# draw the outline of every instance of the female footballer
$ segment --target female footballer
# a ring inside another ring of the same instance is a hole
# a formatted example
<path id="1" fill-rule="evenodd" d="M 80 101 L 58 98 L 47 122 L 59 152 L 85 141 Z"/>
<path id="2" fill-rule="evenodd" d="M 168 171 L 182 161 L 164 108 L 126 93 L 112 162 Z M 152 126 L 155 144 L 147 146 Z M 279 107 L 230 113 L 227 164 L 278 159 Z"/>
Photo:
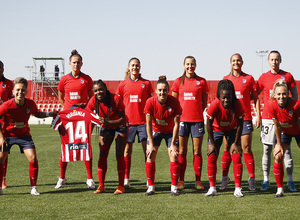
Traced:
<path id="1" fill-rule="evenodd" d="M 217 195 L 216 184 L 217 162 L 220 148 L 224 137 L 227 141 L 233 163 L 233 170 L 235 181 L 235 188 L 234 195 L 237 197 L 244 197 L 241 190 L 242 170 L 243 166 L 241 160 L 241 149 L 240 142 L 243 126 L 243 121 L 244 111 L 241 102 L 236 97 L 233 83 L 229 80 L 221 80 L 218 85 L 217 94 L 217 98 L 211 104 L 207 111 L 207 121 L 208 143 L 207 152 L 208 158 L 207 165 L 207 169 L 210 187 L 205 196 L 213 196 Z"/>
<path id="2" fill-rule="evenodd" d="M 145 108 L 146 118 L 146 126 L 148 138 L 147 147 L 147 151 L 146 172 L 148 184 L 148 188 L 146 192 L 146 196 L 155 194 L 155 173 L 156 167 L 155 163 L 157 152 L 161 143 L 162 139 L 165 139 L 168 150 L 170 161 L 171 183 L 171 195 L 175 196 L 179 195 L 177 188 L 178 180 L 179 167 L 178 158 L 178 136 L 179 128 L 180 116 L 182 112 L 179 101 L 171 95 L 168 95 L 169 91 L 169 85 L 165 77 L 160 77 L 156 85 L 156 92 L 157 96 L 152 97 L 147 100 Z"/>
<path id="3" fill-rule="evenodd" d="M 179 136 L 179 153 L 180 173 L 178 186 L 179 190 L 184 188 L 184 178 L 186 167 L 187 161 L 186 157 L 187 153 L 189 135 L 191 134 L 193 146 L 193 164 L 195 175 L 196 182 L 194 186 L 198 189 L 204 189 L 204 188 L 201 182 L 202 162 L 202 154 L 201 147 L 202 149 L 203 136 L 205 132 L 204 127 L 204 121 L 203 112 L 206 107 L 207 103 L 208 93 L 208 88 L 206 80 L 195 73 L 196 65 L 196 59 L 191 56 L 187 56 L 184 60 L 184 71 L 183 75 L 175 80 L 172 89 L 172 95 L 178 99 L 183 110 L 180 123 Z"/>
<path id="4" fill-rule="evenodd" d="M 153 89 L 150 81 L 143 78 L 140 73 L 141 64 L 139 59 L 134 57 L 129 60 L 128 66 L 125 75 L 125 80 L 120 83 L 117 90 L 117 94 L 118 94 L 123 98 L 123 102 L 125 106 L 125 112 L 129 125 L 129 131 L 128 138 L 124 153 L 124 158 L 126 166 L 125 171 L 125 176 L 124 185 L 126 189 L 130 187 L 129 179 L 130 175 L 131 161 L 132 150 L 133 144 L 135 140 L 136 135 L 138 136 L 138 140 L 141 144 L 146 158 L 146 143 L 147 139 L 146 126 L 146 119 L 144 111 L 145 104 L 147 99 L 153 95 Z"/>

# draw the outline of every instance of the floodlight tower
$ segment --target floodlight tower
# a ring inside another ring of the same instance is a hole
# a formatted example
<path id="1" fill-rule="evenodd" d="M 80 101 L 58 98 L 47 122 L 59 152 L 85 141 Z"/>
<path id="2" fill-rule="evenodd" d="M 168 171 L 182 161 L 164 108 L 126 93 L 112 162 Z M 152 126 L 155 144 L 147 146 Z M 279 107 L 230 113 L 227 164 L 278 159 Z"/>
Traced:
<path id="1" fill-rule="evenodd" d="M 262 74 L 264 72 L 263 69 L 263 59 L 269 51 L 267 50 L 256 50 L 256 54 L 260 57 L 261 57 L 262 62 L 261 64 L 262 68 L 261 66 L 262 70 Z"/>

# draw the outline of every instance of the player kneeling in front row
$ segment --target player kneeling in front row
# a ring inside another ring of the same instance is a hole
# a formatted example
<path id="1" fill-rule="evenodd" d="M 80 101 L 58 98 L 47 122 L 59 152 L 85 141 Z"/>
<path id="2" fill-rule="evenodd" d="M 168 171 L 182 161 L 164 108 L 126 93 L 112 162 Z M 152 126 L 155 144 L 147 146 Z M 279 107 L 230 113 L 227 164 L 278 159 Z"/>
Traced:
<path id="1" fill-rule="evenodd" d="M 25 154 L 29 162 L 29 170 L 31 189 L 31 195 L 39 195 L 36 186 L 38 174 L 38 162 L 34 143 L 30 134 L 30 129 L 28 125 L 28 121 L 32 113 L 35 117 L 42 118 L 53 116 L 58 112 L 51 112 L 47 113 L 38 111 L 38 109 L 34 101 L 26 98 L 28 82 L 25 78 L 20 77 L 15 79 L 13 89 L 13 94 L 15 98 L 9 100 L 3 103 L 0 107 L 0 116 L 3 117 L 4 123 L 0 132 L 0 186 L 2 186 L 3 174 L 3 164 L 12 146 L 15 144 L 19 145 L 21 152 Z M 3 194 L 2 188 L 0 188 L 0 195 Z"/>
<path id="2" fill-rule="evenodd" d="M 208 120 L 207 121 L 208 144 L 207 153 L 208 157 L 207 166 L 207 170 L 210 187 L 205 196 L 213 196 L 217 195 L 216 184 L 217 162 L 220 148 L 224 137 L 226 138 L 230 150 L 231 158 L 233 162 L 233 170 L 235 181 L 235 188 L 234 195 L 237 197 L 243 197 L 241 190 L 242 170 L 243 166 L 241 160 L 241 144 L 240 146 L 241 135 L 243 128 L 243 121 L 244 111 L 240 102 L 236 97 L 234 87 L 230 80 L 221 80 L 218 85 L 217 94 L 217 99 L 214 100 L 207 111 Z"/>
<path id="3" fill-rule="evenodd" d="M 171 185 L 171 195 L 175 196 L 179 195 L 177 189 L 179 171 L 178 152 L 178 136 L 179 128 L 180 116 L 182 112 L 179 101 L 175 97 L 168 95 L 169 91 L 169 85 L 165 77 L 160 77 L 156 85 L 156 92 L 157 96 L 152 97 L 147 100 L 145 105 L 146 123 L 146 128 L 148 137 L 147 150 L 146 172 L 148 184 L 148 189 L 145 195 L 153 195 L 155 192 L 155 187 L 154 183 L 155 175 L 155 161 L 158 149 L 162 140 L 165 139 L 170 159 Z"/>
<path id="4" fill-rule="evenodd" d="M 288 98 L 289 92 L 286 82 L 279 79 L 274 85 L 272 93 L 271 98 L 277 101 L 272 102 L 270 108 L 270 115 L 274 122 L 275 127 L 275 131 L 277 142 L 273 152 L 275 160 L 274 163 L 274 172 L 275 178 L 277 185 L 277 192 L 273 197 L 281 197 L 284 195 L 283 186 L 283 179 L 284 175 L 283 162 L 284 155 L 289 146 L 291 142 L 292 137 L 296 137 L 295 138 L 299 147 L 300 147 L 300 102 L 289 97 Z"/>

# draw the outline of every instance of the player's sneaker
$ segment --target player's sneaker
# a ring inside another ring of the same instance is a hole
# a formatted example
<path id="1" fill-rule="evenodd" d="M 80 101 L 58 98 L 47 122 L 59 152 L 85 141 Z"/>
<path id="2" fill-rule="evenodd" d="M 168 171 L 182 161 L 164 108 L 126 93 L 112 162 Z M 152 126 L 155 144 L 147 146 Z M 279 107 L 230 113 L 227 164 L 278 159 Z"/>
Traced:
<path id="1" fill-rule="evenodd" d="M 6 178 L 3 178 L 2 187 L 2 189 L 6 189 L 7 187 Z"/>
<path id="2" fill-rule="evenodd" d="M 218 195 L 217 192 L 216 187 L 210 187 L 208 191 L 204 196 L 208 197 L 209 196 L 214 196 Z"/>
<path id="3" fill-rule="evenodd" d="M 204 188 L 201 182 L 202 181 L 196 181 L 195 186 L 196 189 L 200 189 L 203 190 Z"/>
<path id="4" fill-rule="evenodd" d="M 277 188 L 277 191 L 275 195 L 273 196 L 276 198 L 285 196 L 284 195 L 284 193 L 283 188 Z"/>
<path id="5" fill-rule="evenodd" d="M 224 190 L 228 187 L 227 186 L 231 181 L 229 177 L 227 176 L 223 176 L 222 179 L 221 187 L 218 189 L 223 190 Z"/>
<path id="6" fill-rule="evenodd" d="M 105 187 L 104 185 L 99 185 L 99 188 L 98 186 L 97 190 L 94 191 L 95 194 L 105 193 L 106 192 Z"/>
<path id="7" fill-rule="evenodd" d="M 178 196 L 179 195 L 177 186 L 173 185 L 171 185 L 171 196 Z"/>
<path id="8" fill-rule="evenodd" d="M 297 190 L 293 181 L 288 181 L 287 185 L 291 193 L 292 192 L 297 192 Z"/>
<path id="9" fill-rule="evenodd" d="M 118 187 L 114 193 L 115 195 L 122 194 L 126 191 L 125 190 L 124 186 L 118 186 Z"/>
<path id="10" fill-rule="evenodd" d="M 265 191 L 269 189 L 269 184 L 270 186 L 269 181 L 263 181 L 262 186 L 260 190 L 263 191 Z"/>
<path id="11" fill-rule="evenodd" d="M 0 195 L 3 195 L 3 191 L 1 187 L 0 188 Z"/>
<path id="12" fill-rule="evenodd" d="M 237 197 L 242 197 L 245 195 L 242 194 L 241 187 L 236 187 L 234 192 L 234 196 Z"/>
<path id="13" fill-rule="evenodd" d="M 156 194 L 155 193 L 155 186 L 148 186 L 148 188 L 145 194 L 145 196 L 148 196 Z"/>
<path id="14" fill-rule="evenodd" d="M 94 179 L 87 179 L 86 184 L 88 187 L 88 188 L 93 189 L 97 188 L 95 186 L 95 184 L 93 180 Z"/>
<path id="15" fill-rule="evenodd" d="M 130 179 L 124 179 L 124 187 L 125 189 L 129 189 L 131 186 L 129 180 Z"/>
<path id="16" fill-rule="evenodd" d="M 67 183 L 67 180 L 65 179 L 59 178 L 57 184 L 56 183 L 55 189 L 61 188 L 62 186 L 63 185 Z"/>
<path id="17" fill-rule="evenodd" d="M 31 189 L 30 194 L 36 196 L 40 195 L 40 193 L 38 193 L 36 186 L 32 186 Z"/>
<path id="18" fill-rule="evenodd" d="M 179 181 L 177 187 L 177 188 L 181 190 L 184 189 L 184 181 Z"/>
<path id="19" fill-rule="evenodd" d="M 248 180 L 249 188 L 248 186 L 249 190 L 254 191 L 255 191 L 255 178 L 249 178 Z"/>

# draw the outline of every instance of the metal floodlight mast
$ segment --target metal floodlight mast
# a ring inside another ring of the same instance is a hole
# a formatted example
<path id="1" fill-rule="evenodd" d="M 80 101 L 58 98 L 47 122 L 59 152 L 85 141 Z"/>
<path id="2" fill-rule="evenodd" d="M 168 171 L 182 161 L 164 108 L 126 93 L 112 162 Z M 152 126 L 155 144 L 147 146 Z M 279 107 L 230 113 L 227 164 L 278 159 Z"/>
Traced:
<path id="1" fill-rule="evenodd" d="M 256 54 L 260 57 L 261 57 L 262 62 L 261 66 L 262 64 L 262 74 L 264 72 L 263 69 L 263 59 L 269 51 L 270 50 L 256 50 Z"/>

